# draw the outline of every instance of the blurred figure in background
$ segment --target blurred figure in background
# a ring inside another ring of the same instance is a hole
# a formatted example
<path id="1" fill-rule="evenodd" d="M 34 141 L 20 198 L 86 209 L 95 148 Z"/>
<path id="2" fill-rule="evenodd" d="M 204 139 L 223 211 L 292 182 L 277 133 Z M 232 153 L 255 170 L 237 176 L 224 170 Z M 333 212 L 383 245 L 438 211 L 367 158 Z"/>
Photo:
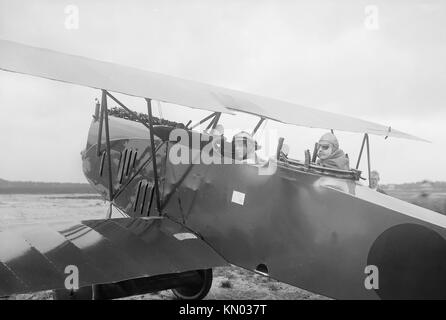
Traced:
<path id="1" fill-rule="evenodd" d="M 383 194 L 388 194 L 379 186 L 380 176 L 377 170 L 372 170 L 370 174 L 370 188 L 374 190 Z"/>

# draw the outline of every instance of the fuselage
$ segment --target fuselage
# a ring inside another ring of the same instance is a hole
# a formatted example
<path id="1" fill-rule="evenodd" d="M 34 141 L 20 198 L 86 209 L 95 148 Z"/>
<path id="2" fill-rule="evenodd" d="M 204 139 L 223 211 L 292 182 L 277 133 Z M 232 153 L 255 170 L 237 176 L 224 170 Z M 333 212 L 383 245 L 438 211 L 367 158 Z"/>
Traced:
<path id="1" fill-rule="evenodd" d="M 160 214 L 154 204 L 154 180 L 149 133 L 145 127 L 133 121 L 110 117 L 111 160 L 113 203 L 131 217 L 160 215 L 180 223 L 199 235 L 219 254 L 229 262 L 247 269 L 261 272 L 280 281 L 334 298 L 384 299 L 401 298 L 446 298 L 446 216 L 410 204 L 374 191 L 354 180 L 312 173 L 279 161 L 273 174 L 260 174 L 266 163 L 205 164 L 201 163 L 173 164 L 169 156 L 173 146 L 181 142 L 173 142 L 168 139 L 170 128 L 154 127 L 156 156 L 162 209 Z M 86 149 L 83 153 L 83 169 L 88 180 L 105 198 L 110 199 L 104 133 L 99 154 L 97 148 L 98 124 L 95 120 L 91 125 Z M 191 136 L 200 134 L 190 131 Z"/>

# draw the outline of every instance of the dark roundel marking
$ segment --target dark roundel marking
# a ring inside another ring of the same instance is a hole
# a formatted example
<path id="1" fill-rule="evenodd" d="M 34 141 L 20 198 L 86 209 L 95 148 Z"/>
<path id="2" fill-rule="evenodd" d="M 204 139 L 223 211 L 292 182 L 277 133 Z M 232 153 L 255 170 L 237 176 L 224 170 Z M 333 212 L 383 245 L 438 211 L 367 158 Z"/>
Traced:
<path id="1" fill-rule="evenodd" d="M 369 252 L 367 264 L 377 266 L 379 271 L 379 289 L 374 291 L 383 299 L 446 299 L 446 240 L 436 232 L 426 227 L 415 224 L 401 224 L 388 229 L 379 236 L 373 244 Z"/>

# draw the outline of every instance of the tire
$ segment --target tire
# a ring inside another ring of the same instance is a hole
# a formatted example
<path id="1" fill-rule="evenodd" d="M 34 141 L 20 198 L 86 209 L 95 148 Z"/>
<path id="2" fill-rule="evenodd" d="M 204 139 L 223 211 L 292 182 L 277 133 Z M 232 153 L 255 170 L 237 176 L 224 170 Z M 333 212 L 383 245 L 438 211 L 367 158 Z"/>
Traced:
<path id="1" fill-rule="evenodd" d="M 197 270 L 201 278 L 201 282 L 194 285 L 183 287 L 176 288 L 171 290 L 176 297 L 181 300 L 200 300 L 204 298 L 209 292 L 212 285 L 213 278 L 213 274 L 212 269 L 207 269 L 205 270 Z"/>

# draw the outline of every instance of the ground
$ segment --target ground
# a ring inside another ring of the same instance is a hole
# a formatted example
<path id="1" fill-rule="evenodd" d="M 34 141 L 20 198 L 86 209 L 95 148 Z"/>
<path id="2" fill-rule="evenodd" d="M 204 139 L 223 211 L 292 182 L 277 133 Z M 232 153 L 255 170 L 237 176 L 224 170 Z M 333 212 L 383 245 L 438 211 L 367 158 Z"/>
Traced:
<path id="1" fill-rule="evenodd" d="M 214 278 L 212 287 L 209 293 L 205 299 L 214 300 L 239 300 L 243 299 L 250 300 L 310 300 L 328 299 L 328 298 L 288 285 L 234 266 L 228 267 L 220 267 L 214 269 Z M 171 300 L 176 298 L 170 290 L 166 290 L 157 293 L 141 295 L 124 298 L 122 299 L 139 300 Z M 48 300 L 53 299 L 53 295 L 51 291 L 45 291 L 31 294 L 23 294 L 12 296 L 8 299 L 27 300 Z"/>

